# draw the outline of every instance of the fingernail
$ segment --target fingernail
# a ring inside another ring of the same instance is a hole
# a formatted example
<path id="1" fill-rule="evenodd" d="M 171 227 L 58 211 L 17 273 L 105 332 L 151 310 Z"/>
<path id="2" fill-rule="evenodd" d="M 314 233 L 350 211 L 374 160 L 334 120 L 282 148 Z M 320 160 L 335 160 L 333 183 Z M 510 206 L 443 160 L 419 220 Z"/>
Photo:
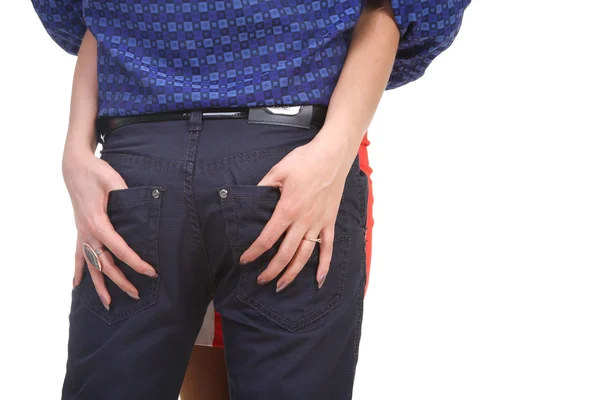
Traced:
<path id="1" fill-rule="evenodd" d="M 158 276 L 158 274 L 153 270 L 147 270 L 143 273 L 153 278 L 157 278 Z"/>
<path id="2" fill-rule="evenodd" d="M 240 264 L 245 265 L 243 264 L 247 264 L 247 260 L 243 259 L 245 258 L 240 258 Z"/>
<path id="3" fill-rule="evenodd" d="M 140 298 L 136 293 L 128 291 L 125 292 L 128 294 L 128 295 L 136 300 L 140 300 Z"/>
<path id="4" fill-rule="evenodd" d="M 276 288 L 276 292 L 279 292 L 286 288 L 289 284 L 289 282 L 284 282 L 286 281 L 278 283 L 278 284 Z"/>
<path id="5" fill-rule="evenodd" d="M 257 278 L 257 282 L 260 286 L 261 285 L 267 282 L 266 281 L 264 278 L 260 277 Z"/>
<path id="6" fill-rule="evenodd" d="M 322 287 L 327 275 L 327 273 L 325 273 L 321 275 L 318 280 L 318 288 L 320 289 Z"/>
<path id="7" fill-rule="evenodd" d="M 110 310 L 110 306 L 109 305 L 104 298 L 101 297 L 101 301 L 103 305 L 107 311 Z"/>

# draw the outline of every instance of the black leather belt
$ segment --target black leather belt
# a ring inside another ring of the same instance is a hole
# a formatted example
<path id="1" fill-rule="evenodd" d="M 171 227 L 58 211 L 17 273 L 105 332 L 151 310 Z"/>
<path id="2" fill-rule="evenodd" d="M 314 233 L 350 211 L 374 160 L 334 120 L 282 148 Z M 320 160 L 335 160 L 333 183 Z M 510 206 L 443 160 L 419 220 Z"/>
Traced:
<path id="1" fill-rule="evenodd" d="M 308 129 L 313 126 L 323 127 L 327 111 L 327 106 L 321 105 L 303 105 L 301 106 L 281 106 L 259 107 L 219 108 L 210 108 L 170 112 L 164 112 L 132 116 L 114 117 L 99 117 L 96 122 L 96 131 L 99 141 L 103 143 L 105 135 L 120 127 L 134 123 L 189 119 L 192 112 L 201 110 L 203 119 L 247 119 L 249 124 L 265 124 L 295 127 Z"/>

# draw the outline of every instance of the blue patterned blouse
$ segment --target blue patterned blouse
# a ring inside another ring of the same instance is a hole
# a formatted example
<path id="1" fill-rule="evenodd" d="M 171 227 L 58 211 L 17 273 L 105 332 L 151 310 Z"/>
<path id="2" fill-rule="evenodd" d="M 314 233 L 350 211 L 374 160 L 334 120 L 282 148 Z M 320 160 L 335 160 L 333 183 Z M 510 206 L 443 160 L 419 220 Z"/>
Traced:
<path id="1" fill-rule="evenodd" d="M 85 30 L 89 29 L 98 42 L 99 116 L 140 114 L 200 107 L 225 107 L 271 105 L 328 104 L 345 59 L 351 31 L 357 22 L 364 0 L 241 0 L 219 1 L 175 0 L 32 0 L 35 9 L 50 36 L 67 52 L 77 55 Z M 451 45 L 460 27 L 463 13 L 470 0 L 390 0 L 401 36 L 393 71 L 386 89 L 395 88 L 419 78 L 434 58 Z"/>

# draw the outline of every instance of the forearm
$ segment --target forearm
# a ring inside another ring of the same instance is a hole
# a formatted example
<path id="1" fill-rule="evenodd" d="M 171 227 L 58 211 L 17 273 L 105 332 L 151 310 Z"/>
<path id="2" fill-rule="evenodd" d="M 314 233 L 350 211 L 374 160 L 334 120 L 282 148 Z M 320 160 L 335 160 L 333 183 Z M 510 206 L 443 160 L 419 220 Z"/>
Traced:
<path id="1" fill-rule="evenodd" d="M 94 153 L 97 146 L 95 131 L 95 120 L 97 116 L 98 101 L 97 66 L 97 59 L 96 40 L 88 29 L 85 35 L 79 52 L 73 78 L 69 125 L 64 149 L 65 159 L 70 159 L 69 155 L 74 155 L 90 151 Z"/>
<path id="2" fill-rule="evenodd" d="M 364 9 L 354 31 L 345 62 L 335 89 L 330 100 L 327 116 L 324 127 L 318 136 L 327 141 L 334 141 L 338 146 L 342 146 L 351 159 L 355 157 L 363 137 L 373 117 L 389 78 L 397 49 L 399 40 L 399 31 L 394 21 L 391 8 L 386 0 L 386 6 L 378 9 Z"/>

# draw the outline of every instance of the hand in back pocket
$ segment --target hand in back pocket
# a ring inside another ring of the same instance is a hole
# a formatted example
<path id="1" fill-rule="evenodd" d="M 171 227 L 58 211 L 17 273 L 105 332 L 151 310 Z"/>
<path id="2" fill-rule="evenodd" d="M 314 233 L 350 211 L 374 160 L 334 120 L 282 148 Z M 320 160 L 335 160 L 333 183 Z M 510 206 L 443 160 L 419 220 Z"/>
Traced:
<path id="1" fill-rule="evenodd" d="M 348 263 L 349 237 L 346 233 L 348 214 L 341 207 L 337 219 L 337 236 L 332 246 L 331 265 L 327 284 L 319 286 L 315 279 L 319 263 L 319 243 L 316 244 L 304 265 L 284 290 L 277 290 L 275 279 L 260 285 L 256 281 L 262 275 L 276 255 L 285 239 L 285 234 L 272 246 L 254 260 L 239 266 L 240 277 L 237 287 L 237 297 L 280 326 L 290 331 L 295 331 L 320 318 L 340 303 L 345 290 L 346 269 Z M 218 190 L 228 238 L 232 252 L 233 262 L 237 263 L 241 254 L 261 233 L 272 216 L 280 198 L 279 189 L 275 187 L 246 185 L 229 185 Z"/>

